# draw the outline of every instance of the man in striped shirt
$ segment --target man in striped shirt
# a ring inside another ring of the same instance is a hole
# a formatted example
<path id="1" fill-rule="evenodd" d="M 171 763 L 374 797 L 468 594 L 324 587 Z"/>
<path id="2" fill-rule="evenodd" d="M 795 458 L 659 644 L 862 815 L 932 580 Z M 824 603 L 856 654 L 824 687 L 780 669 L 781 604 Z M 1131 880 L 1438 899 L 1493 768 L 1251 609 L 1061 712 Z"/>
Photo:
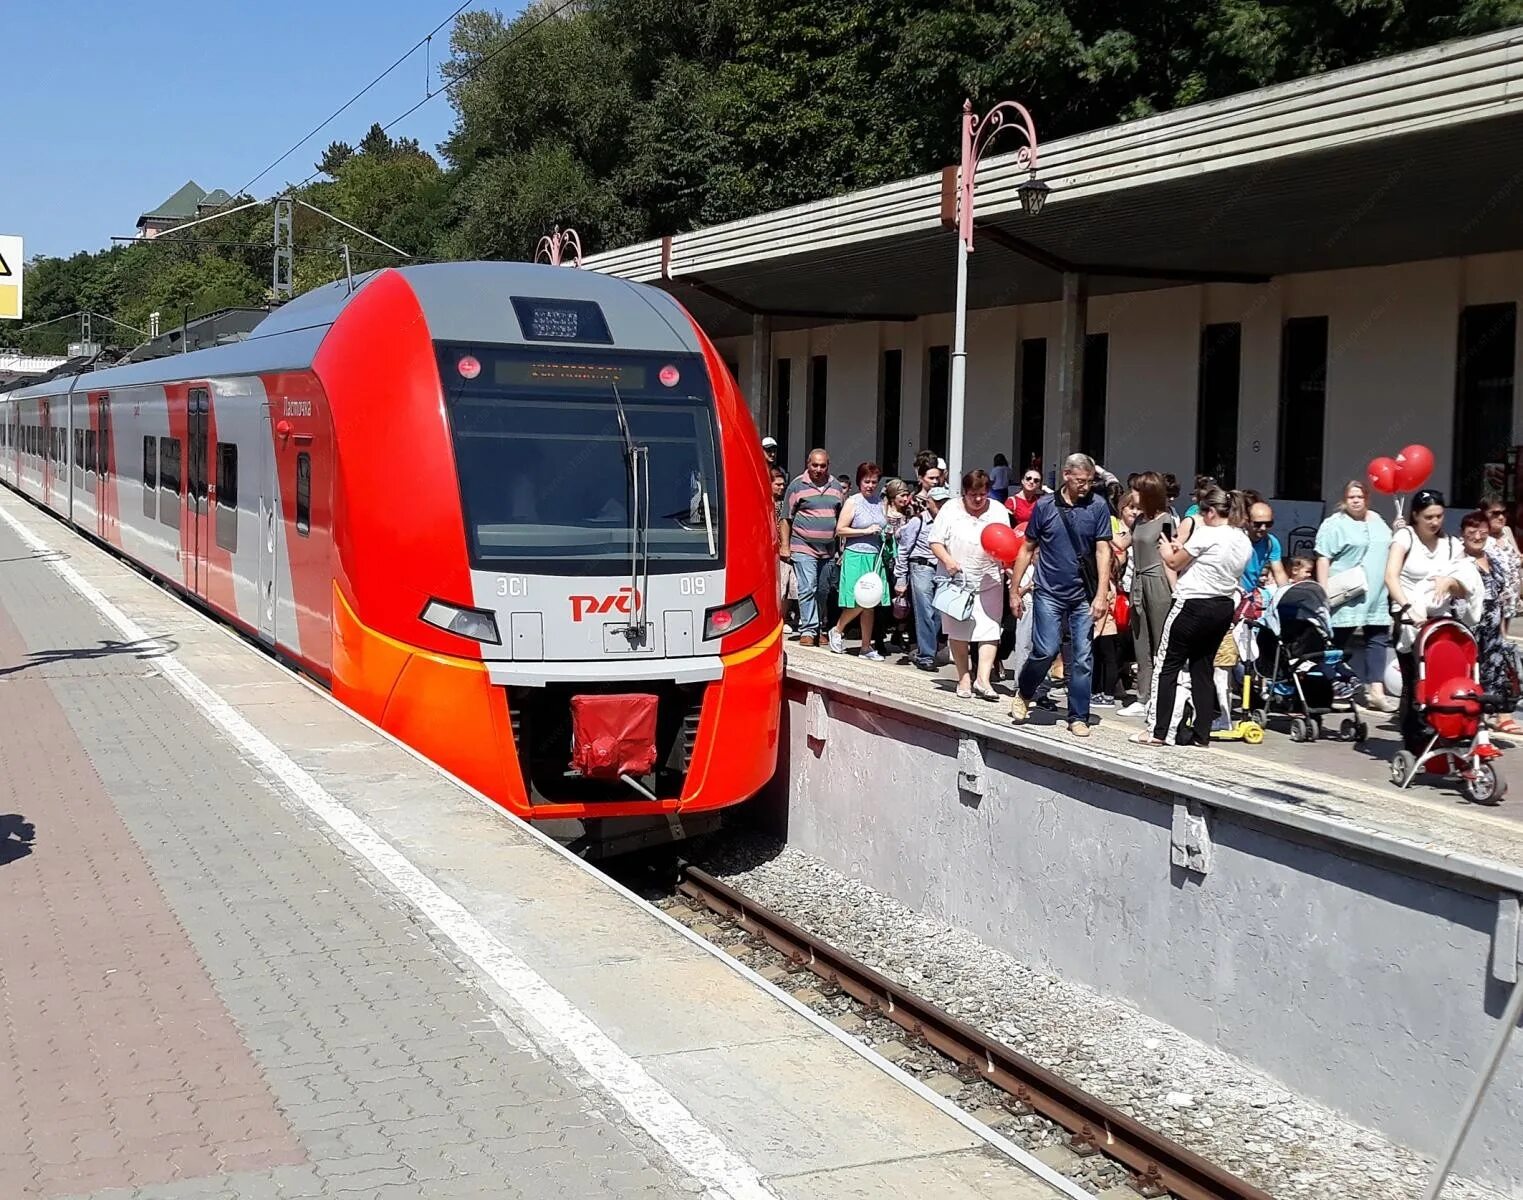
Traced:
<path id="1" fill-rule="evenodd" d="M 819 587 L 822 573 L 835 556 L 837 543 L 836 526 L 845 491 L 831 476 L 829 453 L 817 448 L 809 452 L 804 474 L 794 480 L 785 493 L 783 505 L 786 553 L 793 565 L 799 605 L 800 645 L 817 646 L 821 621 Z"/>

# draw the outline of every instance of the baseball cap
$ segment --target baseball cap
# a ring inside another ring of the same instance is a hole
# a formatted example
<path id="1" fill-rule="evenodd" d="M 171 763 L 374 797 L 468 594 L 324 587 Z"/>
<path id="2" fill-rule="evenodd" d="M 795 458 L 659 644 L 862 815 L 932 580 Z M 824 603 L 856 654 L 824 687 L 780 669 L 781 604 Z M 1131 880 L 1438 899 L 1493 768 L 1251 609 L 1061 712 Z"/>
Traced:
<path id="1" fill-rule="evenodd" d="M 778 442 L 773 437 L 768 436 L 763 438 L 762 439 L 760 445 L 764 448 L 776 448 Z"/>
<path id="2" fill-rule="evenodd" d="M 940 502 L 945 502 L 951 499 L 952 494 L 948 488 L 943 486 L 938 486 L 929 490 L 927 493 L 928 498 Z"/>

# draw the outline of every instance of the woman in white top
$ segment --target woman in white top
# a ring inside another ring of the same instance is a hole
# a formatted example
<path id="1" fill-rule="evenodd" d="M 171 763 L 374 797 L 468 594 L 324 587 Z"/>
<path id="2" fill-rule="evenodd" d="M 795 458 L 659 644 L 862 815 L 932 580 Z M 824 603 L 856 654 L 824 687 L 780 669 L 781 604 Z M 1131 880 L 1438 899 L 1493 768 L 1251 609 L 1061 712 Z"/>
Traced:
<path id="1" fill-rule="evenodd" d="M 1172 605 L 1165 620 L 1156 653 L 1154 683 L 1147 714 L 1148 727 L 1131 740 L 1148 745 L 1174 744 L 1182 723 L 1186 698 L 1193 708 L 1193 732 L 1187 735 L 1187 745 L 1208 746 L 1217 703 L 1213 679 L 1213 660 L 1231 626 L 1239 595 L 1239 582 L 1253 552 L 1248 536 L 1229 522 L 1232 505 L 1225 491 L 1212 485 L 1198 495 L 1199 512 L 1186 541 L 1159 539 L 1159 557 L 1178 577 Z M 1180 686 L 1180 677 L 1188 669 L 1188 691 Z"/>
<path id="2" fill-rule="evenodd" d="M 1467 590 L 1459 578 L 1464 557 L 1462 541 L 1444 533 L 1445 505 L 1441 491 L 1424 488 L 1411 496 L 1407 525 L 1393 535 L 1386 563 L 1385 580 L 1393 623 L 1391 639 L 1395 647 L 1403 684 L 1399 707 L 1399 723 L 1406 749 L 1419 754 L 1427 741 L 1424 723 L 1412 706 L 1417 671 L 1413 643 L 1416 628 L 1430 617 L 1447 612 L 1453 599 L 1465 600 Z"/>
<path id="3" fill-rule="evenodd" d="M 942 613 L 943 626 L 958 673 L 957 696 L 997 700 L 990 678 L 1001 633 L 1004 567 L 983 549 L 981 539 L 984 528 L 992 524 L 1010 525 L 1010 513 L 1002 506 L 990 504 L 988 475 L 982 470 L 972 470 L 963 477 L 961 498 L 943 504 L 930 535 L 931 549 L 950 578 L 949 582 L 976 591 L 970 617 L 964 621 Z M 971 678 L 970 643 L 978 643 L 976 681 Z"/>

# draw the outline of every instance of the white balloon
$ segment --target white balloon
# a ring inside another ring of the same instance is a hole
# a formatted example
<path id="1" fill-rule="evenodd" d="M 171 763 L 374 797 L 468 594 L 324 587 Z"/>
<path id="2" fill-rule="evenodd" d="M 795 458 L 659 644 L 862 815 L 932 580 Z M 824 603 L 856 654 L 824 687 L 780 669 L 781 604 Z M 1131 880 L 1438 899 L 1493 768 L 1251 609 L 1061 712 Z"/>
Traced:
<path id="1" fill-rule="evenodd" d="M 861 576 L 855 584 L 854 595 L 857 606 L 864 608 L 875 608 L 881 604 L 884 596 L 884 588 L 882 579 L 875 571 Z"/>
<path id="2" fill-rule="evenodd" d="M 1393 698 L 1401 696 L 1403 689 L 1403 682 L 1399 662 L 1393 657 L 1388 663 L 1384 677 L 1385 691 Z"/>

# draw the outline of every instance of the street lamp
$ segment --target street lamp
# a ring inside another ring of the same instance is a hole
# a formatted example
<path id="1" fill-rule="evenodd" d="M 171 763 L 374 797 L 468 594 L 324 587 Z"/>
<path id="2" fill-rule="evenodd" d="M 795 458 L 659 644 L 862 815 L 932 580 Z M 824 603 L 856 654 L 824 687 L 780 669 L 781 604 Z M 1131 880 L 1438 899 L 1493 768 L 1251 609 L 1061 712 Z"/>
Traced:
<path id="1" fill-rule="evenodd" d="M 973 251 L 974 184 L 978 163 L 990 143 L 1006 128 L 1023 133 L 1025 142 L 1016 155 L 1016 167 L 1028 170 L 1028 177 L 1016 189 L 1023 211 L 1034 217 L 1040 214 L 1051 188 L 1035 176 L 1038 141 L 1031 114 L 1023 105 L 1012 101 L 999 102 L 981 118 L 976 116 L 970 99 L 963 106 L 960 172 L 958 199 L 958 262 L 954 346 L 952 355 L 947 458 L 949 487 L 957 487 L 961 480 L 966 380 L 966 337 L 968 257 Z"/>
<path id="2" fill-rule="evenodd" d="M 569 248 L 571 252 L 571 266 L 581 267 L 582 250 L 578 232 L 569 228 L 563 231 L 557 225 L 551 234 L 543 235 L 536 248 L 535 262 L 544 261 L 553 266 L 562 265 L 564 252 Z"/>

